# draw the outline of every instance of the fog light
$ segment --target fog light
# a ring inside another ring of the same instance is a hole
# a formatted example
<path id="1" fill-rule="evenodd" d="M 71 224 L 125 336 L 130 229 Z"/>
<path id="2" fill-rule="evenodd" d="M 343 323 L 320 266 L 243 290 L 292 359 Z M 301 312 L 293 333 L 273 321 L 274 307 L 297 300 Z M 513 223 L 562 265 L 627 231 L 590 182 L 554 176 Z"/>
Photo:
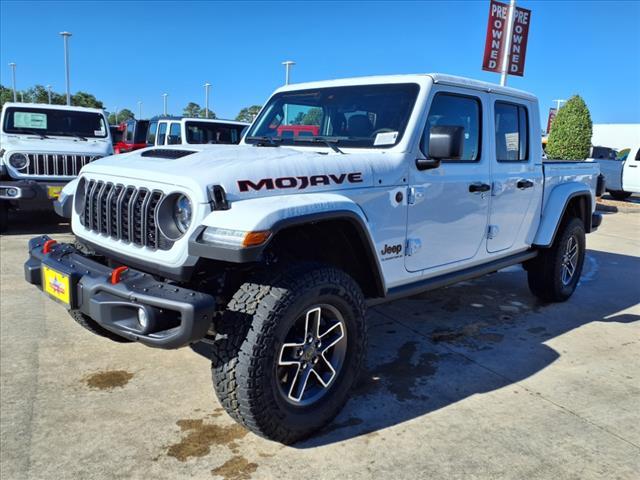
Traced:
<path id="1" fill-rule="evenodd" d="M 18 189 L 14 188 L 8 188 L 7 191 L 7 195 L 10 197 L 17 197 L 19 193 Z"/>
<path id="2" fill-rule="evenodd" d="M 143 308 L 139 308 L 138 313 L 138 322 L 140 326 L 143 330 L 146 330 L 149 324 L 149 317 L 146 310 Z"/>

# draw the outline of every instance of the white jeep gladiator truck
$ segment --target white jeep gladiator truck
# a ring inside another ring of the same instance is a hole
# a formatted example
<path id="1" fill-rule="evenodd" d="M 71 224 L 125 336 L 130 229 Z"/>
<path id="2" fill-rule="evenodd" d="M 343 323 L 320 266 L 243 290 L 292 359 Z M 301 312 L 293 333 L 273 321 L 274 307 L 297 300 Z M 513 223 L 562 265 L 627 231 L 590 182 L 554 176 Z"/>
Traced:
<path id="1" fill-rule="evenodd" d="M 538 100 L 531 94 L 482 82 L 438 74 L 373 77 L 288 85 L 273 94 L 239 145 L 153 147 L 128 154 L 126 163 L 110 157 L 86 166 L 76 184 L 64 190 L 60 202 L 69 204 L 76 241 L 72 246 L 43 236 L 30 240 L 25 278 L 68 308 L 72 318 L 92 332 L 119 341 L 136 341 L 157 348 L 176 348 L 202 341 L 211 344 L 213 383 L 220 402 L 234 419 L 259 435 L 288 444 L 307 437 L 329 422 L 340 410 L 358 376 L 366 350 L 366 306 L 422 292 L 523 263 L 532 293 L 545 301 L 565 301 L 572 295 L 580 279 L 585 253 L 585 234 L 596 230 L 602 218 L 595 211 L 598 165 L 592 162 L 542 162 Z M 278 137 L 279 126 L 315 124 L 318 135 Z"/>
<path id="2" fill-rule="evenodd" d="M 9 210 L 27 211 L 53 209 L 53 203 L 63 186 L 77 175 L 82 167 L 95 160 L 113 153 L 108 123 L 103 111 L 98 109 L 68 106 L 7 102 L 3 106 L 0 123 L 0 232 L 7 227 Z"/>

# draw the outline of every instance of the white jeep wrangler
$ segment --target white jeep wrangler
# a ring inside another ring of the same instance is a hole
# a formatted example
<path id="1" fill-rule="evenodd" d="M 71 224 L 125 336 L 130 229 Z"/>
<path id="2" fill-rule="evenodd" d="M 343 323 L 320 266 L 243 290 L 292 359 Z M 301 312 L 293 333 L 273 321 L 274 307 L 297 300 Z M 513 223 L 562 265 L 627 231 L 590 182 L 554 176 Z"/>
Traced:
<path id="1" fill-rule="evenodd" d="M 359 373 L 366 350 L 365 306 L 410 295 L 523 263 L 532 292 L 545 301 L 567 301 L 580 279 L 585 253 L 585 234 L 596 229 L 602 219 L 595 211 L 598 165 L 592 162 L 542 163 L 538 99 L 527 93 L 482 82 L 437 74 L 361 78 L 292 85 L 276 90 L 239 145 L 153 147 L 86 165 L 77 183 L 64 190 L 60 202 L 68 204 L 77 244 L 59 244 L 45 236 L 30 240 L 26 279 L 66 306 L 75 320 L 94 333 L 120 341 L 136 341 L 158 348 L 175 348 L 202 341 L 211 344 L 214 389 L 230 416 L 257 434 L 285 443 L 301 440 L 329 422 L 343 406 Z M 315 128 L 281 128 L 292 125 L 310 125 Z M 279 136 L 284 131 L 295 130 L 299 135 Z"/>
<path id="2" fill-rule="evenodd" d="M 7 227 L 9 210 L 27 211 L 52 209 L 54 200 L 64 185 L 76 176 L 83 166 L 97 159 L 113 153 L 108 123 L 103 111 L 98 109 L 44 104 L 15 103 L 8 102 L 3 105 L 0 123 L 0 232 Z"/>

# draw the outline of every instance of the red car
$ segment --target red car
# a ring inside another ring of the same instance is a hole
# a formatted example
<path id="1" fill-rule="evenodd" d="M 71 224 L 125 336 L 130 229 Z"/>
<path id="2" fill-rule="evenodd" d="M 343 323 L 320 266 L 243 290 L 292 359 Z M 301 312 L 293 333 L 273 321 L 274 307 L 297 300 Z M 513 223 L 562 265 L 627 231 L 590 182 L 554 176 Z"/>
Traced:
<path id="1" fill-rule="evenodd" d="M 277 128 L 277 135 L 281 137 L 292 137 L 315 136 L 319 136 L 319 126 L 315 125 L 282 125 Z"/>
<path id="2" fill-rule="evenodd" d="M 137 120 L 131 119 L 119 125 L 118 127 L 122 133 L 116 141 L 114 139 L 114 152 L 115 154 L 128 152 L 147 147 L 146 138 L 149 124 L 149 120 Z"/>

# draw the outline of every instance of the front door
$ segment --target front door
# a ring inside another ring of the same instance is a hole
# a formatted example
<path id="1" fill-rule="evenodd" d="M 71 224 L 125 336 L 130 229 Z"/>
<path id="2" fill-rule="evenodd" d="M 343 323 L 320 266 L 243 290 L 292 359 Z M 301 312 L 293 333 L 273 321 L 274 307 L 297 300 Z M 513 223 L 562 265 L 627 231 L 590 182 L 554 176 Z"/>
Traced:
<path id="1" fill-rule="evenodd" d="M 487 250 L 492 253 L 508 249 L 518 250 L 526 247 L 529 226 L 534 224 L 533 216 L 536 212 L 536 198 L 541 197 L 542 185 L 542 169 L 539 164 L 541 160 L 534 152 L 538 152 L 537 147 L 531 143 L 538 140 L 531 137 L 531 127 L 534 121 L 530 114 L 527 102 L 519 103 L 510 98 L 492 95 L 491 99 L 495 132 L 492 151 L 495 161 L 492 167 L 492 176 L 493 180 L 487 246 Z"/>
<path id="2" fill-rule="evenodd" d="M 469 95 L 467 90 L 435 86 L 421 144 L 422 156 L 428 151 L 429 132 L 432 126 L 458 126 L 464 128 L 464 142 L 462 156 L 456 159 L 443 160 L 438 168 L 419 171 L 415 165 L 411 166 L 407 233 L 406 270 L 418 271 L 471 260 L 484 247 L 490 196 L 490 159 L 487 155 L 486 140 L 482 135 L 488 116 L 484 107 L 488 94 L 479 91 L 476 95 Z"/>

